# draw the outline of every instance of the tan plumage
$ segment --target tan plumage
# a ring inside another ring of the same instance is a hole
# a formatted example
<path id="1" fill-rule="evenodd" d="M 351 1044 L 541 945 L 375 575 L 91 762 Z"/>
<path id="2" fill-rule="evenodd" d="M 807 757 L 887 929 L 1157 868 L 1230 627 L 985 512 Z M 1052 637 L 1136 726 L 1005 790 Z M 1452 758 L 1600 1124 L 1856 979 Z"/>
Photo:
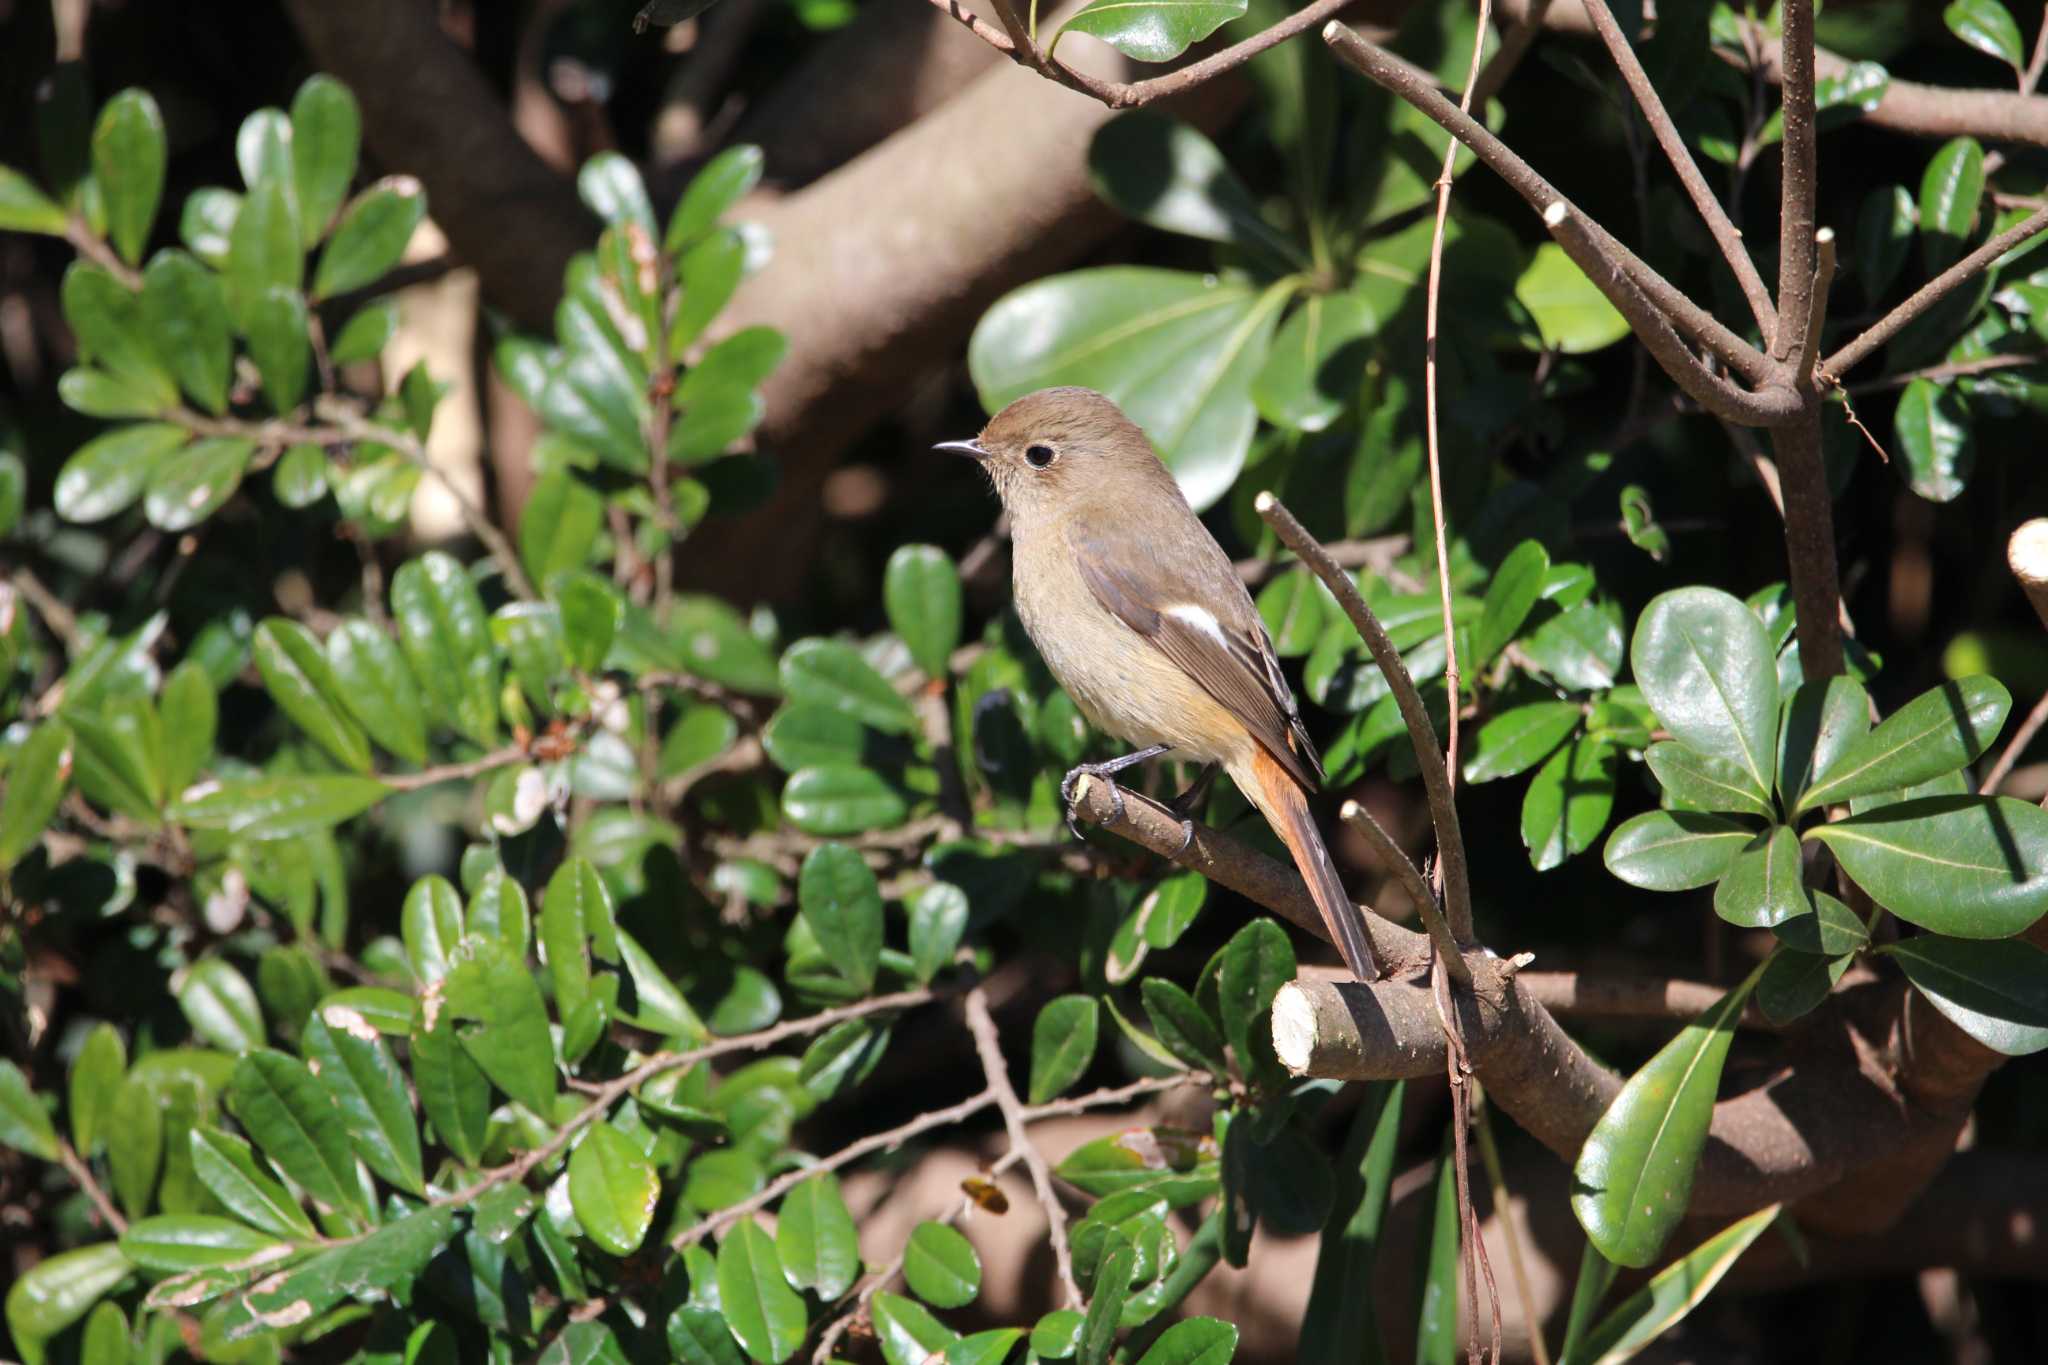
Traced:
<path id="1" fill-rule="evenodd" d="M 1022 397 L 998 412 L 975 441 L 948 445 L 982 461 L 1010 513 L 1016 602 L 1020 617 L 1048 666 L 1093 726 L 1143 749 L 1162 744 L 1191 759 L 1220 765 L 1287 843 L 1351 971 L 1366 979 L 1377 974 L 1357 916 L 1320 836 L 1305 798 L 1322 780 L 1322 768 L 1300 719 L 1268 634 L 1234 566 L 1193 512 L 1142 430 L 1103 395 L 1083 388 L 1053 388 Z"/>

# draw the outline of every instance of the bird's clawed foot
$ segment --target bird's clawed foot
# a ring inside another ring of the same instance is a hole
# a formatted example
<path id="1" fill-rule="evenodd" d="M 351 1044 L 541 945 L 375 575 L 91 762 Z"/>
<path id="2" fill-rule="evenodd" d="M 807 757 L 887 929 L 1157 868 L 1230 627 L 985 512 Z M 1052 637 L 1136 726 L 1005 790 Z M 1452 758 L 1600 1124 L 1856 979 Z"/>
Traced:
<path id="1" fill-rule="evenodd" d="M 1067 827 L 1076 838 L 1083 837 L 1075 821 L 1079 782 L 1084 777 L 1097 778 L 1107 784 L 1111 806 L 1110 819 L 1104 823 L 1113 827 L 1125 818 L 1125 806 L 1120 788 L 1114 779 L 1116 774 L 1138 763 L 1167 752 L 1171 746 L 1160 744 L 1101 763 L 1076 765 L 1064 776 L 1061 787 Z M 1192 836 L 1192 825 L 1183 820 L 1190 840 Z"/>

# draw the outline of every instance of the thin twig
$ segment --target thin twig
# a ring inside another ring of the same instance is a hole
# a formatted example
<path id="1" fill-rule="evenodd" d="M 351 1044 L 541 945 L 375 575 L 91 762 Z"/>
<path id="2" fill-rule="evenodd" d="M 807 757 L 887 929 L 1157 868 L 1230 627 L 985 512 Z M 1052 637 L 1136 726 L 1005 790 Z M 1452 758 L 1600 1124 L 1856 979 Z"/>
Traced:
<path id="1" fill-rule="evenodd" d="M 1738 282 L 1767 344 L 1771 342 L 1777 326 L 1777 314 L 1765 285 L 1743 241 L 1741 233 L 1713 193 L 1629 41 L 1616 22 L 1605 0 L 1583 0 L 1584 8 L 1641 111 L 1644 118 Z"/>
<path id="2" fill-rule="evenodd" d="M 1801 392 L 1810 388 L 1825 318 L 1828 293 L 1836 270 L 1837 254 L 1835 233 L 1828 227 L 1815 232 L 1814 242 L 1816 253 L 1814 276 L 1808 301 L 1808 316 L 1800 334 L 1798 349 L 1793 358 L 1795 388 Z"/>
<path id="3" fill-rule="evenodd" d="M 65 238 L 78 252 L 112 275 L 131 291 L 138 291 L 143 283 L 140 274 L 122 261 L 105 239 L 96 234 L 82 218 L 74 216 L 67 221 Z"/>
<path id="4" fill-rule="evenodd" d="M 1374 538 L 1330 542 L 1325 548 L 1335 562 L 1345 569 L 1370 568 L 1384 578 L 1390 573 L 1395 560 L 1413 548 L 1413 538 L 1405 533 Z M 1236 562 L 1234 566 L 1240 578 L 1249 586 L 1259 586 L 1296 565 L 1295 561 L 1285 558 L 1247 558 Z"/>
<path id="5" fill-rule="evenodd" d="M 2048 693 L 2044 693 L 2012 735 L 1991 768 L 1986 773 L 1978 788 L 1980 795 L 1994 795 L 2015 765 L 2020 756 L 2048 722 Z"/>
<path id="6" fill-rule="evenodd" d="M 465 780 L 526 760 L 530 755 L 524 746 L 514 745 L 505 747 L 471 760 L 428 768 L 415 773 L 388 775 L 378 779 L 386 786 L 399 791 L 411 791 L 446 781 Z"/>
<path id="7" fill-rule="evenodd" d="M 1079 1308 L 1085 1300 L 1075 1278 L 1067 1235 L 1065 1211 L 1053 1187 L 1050 1167 L 1029 1136 L 1023 1106 L 1012 1085 L 996 1027 L 989 1011 L 985 992 L 979 985 L 969 992 L 964 1003 L 965 1017 L 991 1093 L 1001 1111 L 1012 1152 L 1020 1154 L 1046 1218 L 1058 1277 L 1069 1307 Z"/>
<path id="8" fill-rule="evenodd" d="M 1965 377 L 2007 369 L 2048 364 L 2048 354 L 2034 353 L 2030 354 L 2000 354 L 1932 365 L 1846 386 L 1844 390 L 1852 396 L 1904 387 L 1917 379 L 1944 380 Z"/>
<path id="9" fill-rule="evenodd" d="M 1487 1173 L 1493 1208 L 1507 1247 L 1510 1270 L 1524 1314 L 1532 1354 L 1537 1365 L 1551 1365 L 1541 1323 L 1534 1315 L 1535 1300 L 1525 1265 L 1520 1236 L 1512 1210 L 1509 1190 L 1505 1180 L 1504 1169 L 1493 1134 L 1483 1087 L 1476 1080 L 1473 1084 L 1472 1117 L 1483 1165 Z"/>
<path id="10" fill-rule="evenodd" d="M 1543 27 L 1551 0 L 1532 0 L 1525 11 L 1503 35 L 1494 55 L 1471 86 L 1472 102 L 1482 105 L 1499 90 L 1513 70 L 1517 68 Z"/>
<path id="11" fill-rule="evenodd" d="M 61 1165 L 86 1195 L 109 1228 L 118 1236 L 127 1233 L 128 1222 L 96 1180 L 87 1164 L 66 1140 L 58 1138 L 58 1154 Z"/>
<path id="12" fill-rule="evenodd" d="M 1331 561 L 1323 547 L 1270 492 L 1260 492 L 1255 500 L 1255 509 L 1281 539 L 1328 587 L 1348 616 L 1388 682 L 1414 747 L 1434 825 L 1445 886 L 1446 911 L 1453 940 L 1460 945 L 1472 943 L 1472 912 L 1465 850 L 1443 753 L 1419 693 L 1403 661 L 1349 575 Z"/>
<path id="13" fill-rule="evenodd" d="M 14 569 L 9 579 L 14 587 L 34 608 L 52 634 L 68 649 L 75 645 L 77 637 L 76 616 L 70 607 L 49 590 L 31 570 L 24 566 Z"/>
<path id="14" fill-rule="evenodd" d="M 1816 382 L 1830 386 L 1891 339 L 1940 300 L 2016 246 L 2048 228 L 2048 208 L 2043 208 L 2007 230 L 1997 234 L 1912 294 L 1864 332 L 1826 358 L 1816 369 Z"/>
<path id="15" fill-rule="evenodd" d="M 1436 891 L 1407 855 L 1366 808 L 1355 800 L 1346 800 L 1340 809 L 1339 818 L 1366 839 L 1415 903 L 1435 945 L 1438 956 L 1460 984 L 1470 986 L 1470 972 L 1444 920 Z"/>

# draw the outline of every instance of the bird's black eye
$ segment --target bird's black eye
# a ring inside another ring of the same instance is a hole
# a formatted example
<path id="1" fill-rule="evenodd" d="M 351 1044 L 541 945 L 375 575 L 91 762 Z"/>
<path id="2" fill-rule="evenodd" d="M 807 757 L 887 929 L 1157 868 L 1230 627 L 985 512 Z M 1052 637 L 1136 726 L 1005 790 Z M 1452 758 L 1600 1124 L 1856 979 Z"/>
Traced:
<path id="1" fill-rule="evenodd" d="M 1035 468 L 1046 468 L 1056 459 L 1056 453 L 1052 447 L 1044 444 L 1033 444 L 1026 449 L 1025 456 L 1027 462 Z"/>

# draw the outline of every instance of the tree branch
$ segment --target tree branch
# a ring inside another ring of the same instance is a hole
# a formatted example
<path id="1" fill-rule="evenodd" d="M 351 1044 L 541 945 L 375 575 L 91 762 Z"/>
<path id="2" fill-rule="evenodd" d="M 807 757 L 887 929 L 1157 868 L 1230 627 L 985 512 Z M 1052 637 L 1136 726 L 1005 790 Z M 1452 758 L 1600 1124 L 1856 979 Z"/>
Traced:
<path id="1" fill-rule="evenodd" d="M 1065 1211 L 1053 1187 L 1050 1169 L 1027 1131 L 1025 1110 L 1011 1082 L 998 1033 L 989 1011 L 985 992 L 978 986 L 969 992 L 964 1003 L 965 1017 L 988 1084 L 1003 1117 L 1011 1153 L 1020 1157 L 1026 1166 L 1038 1201 L 1046 1216 L 1058 1277 L 1069 1307 L 1080 1308 L 1085 1300 L 1075 1278 L 1067 1235 Z"/>
<path id="2" fill-rule="evenodd" d="M 1817 137 L 1814 80 L 1813 0 L 1784 0 L 1780 45 L 1782 92 L 1782 126 L 1778 306 L 1781 322 L 1772 351 L 1779 361 L 1793 357 L 1805 344 L 1812 310 L 1816 258 L 1814 213 L 1817 193 Z"/>

